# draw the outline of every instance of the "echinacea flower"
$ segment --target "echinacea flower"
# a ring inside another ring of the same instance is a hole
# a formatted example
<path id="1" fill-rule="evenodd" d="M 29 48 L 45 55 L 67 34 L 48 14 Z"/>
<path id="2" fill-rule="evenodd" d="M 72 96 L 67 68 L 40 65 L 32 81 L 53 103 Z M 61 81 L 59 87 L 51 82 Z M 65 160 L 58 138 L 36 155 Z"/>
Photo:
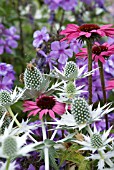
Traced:
<path id="1" fill-rule="evenodd" d="M 109 90 L 114 89 L 114 80 L 111 80 L 107 81 L 106 91 L 107 90 Z"/>
<path id="2" fill-rule="evenodd" d="M 92 48 L 92 57 L 95 62 L 98 62 L 99 59 L 102 63 L 105 63 L 105 58 L 107 58 L 113 54 L 114 54 L 114 45 L 113 44 L 111 45 L 107 43 L 105 43 L 101 45 L 98 43 L 96 41 Z M 81 48 L 82 52 L 79 52 L 77 55 L 76 53 L 76 57 L 83 57 L 87 58 L 88 55 L 87 50 L 86 48 L 82 48 L 82 50 Z"/>
<path id="3" fill-rule="evenodd" d="M 49 96 L 43 95 L 39 97 L 38 97 L 35 102 L 31 101 L 25 101 L 23 107 L 24 105 L 24 112 L 29 111 L 30 111 L 29 115 L 28 116 L 34 115 L 32 116 L 34 116 L 38 114 L 39 112 L 39 119 L 42 119 L 43 115 L 49 114 L 51 118 L 55 118 L 55 113 L 59 114 L 57 115 L 62 115 L 65 111 L 65 104 L 59 102 L 55 100 L 56 99 L 52 96 Z"/>
<path id="4" fill-rule="evenodd" d="M 64 36 L 66 37 L 61 40 L 66 40 L 70 41 L 75 38 L 79 38 L 83 39 L 88 38 L 96 38 L 96 36 L 101 37 L 106 36 L 113 37 L 114 35 L 114 28 L 112 28 L 112 24 L 105 25 L 103 26 L 99 26 L 95 24 L 84 24 L 80 26 L 73 24 L 68 24 L 65 30 L 61 31 L 60 34 L 61 35 L 66 35 Z"/>

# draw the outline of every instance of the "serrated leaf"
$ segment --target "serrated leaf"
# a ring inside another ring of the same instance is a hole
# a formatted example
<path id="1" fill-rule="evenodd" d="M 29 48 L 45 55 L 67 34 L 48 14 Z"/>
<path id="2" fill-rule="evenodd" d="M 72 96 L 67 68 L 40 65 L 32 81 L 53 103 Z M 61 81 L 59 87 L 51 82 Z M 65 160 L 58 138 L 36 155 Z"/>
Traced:
<path id="1" fill-rule="evenodd" d="M 79 170 L 91 170 L 90 163 L 89 161 L 85 160 L 83 161 L 82 161 L 78 169 Z"/>

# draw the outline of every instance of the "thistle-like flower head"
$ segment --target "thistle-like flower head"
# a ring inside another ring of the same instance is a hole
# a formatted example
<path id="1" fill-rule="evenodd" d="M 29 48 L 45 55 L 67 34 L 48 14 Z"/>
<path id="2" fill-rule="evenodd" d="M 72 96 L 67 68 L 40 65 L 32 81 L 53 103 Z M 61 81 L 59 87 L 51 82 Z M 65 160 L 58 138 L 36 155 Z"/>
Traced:
<path id="1" fill-rule="evenodd" d="M 76 64 L 72 61 L 68 61 L 70 62 L 67 62 L 64 69 L 64 73 L 65 77 L 69 80 L 73 80 L 77 78 L 78 74 L 78 68 Z"/>
<path id="2" fill-rule="evenodd" d="M 24 90 L 22 90 L 20 91 L 18 87 L 14 87 L 16 88 L 12 91 L 2 90 L 0 92 L 0 107 L 4 108 L 2 107 L 8 107 L 18 101 L 22 96 L 24 92 Z"/>
<path id="3" fill-rule="evenodd" d="M 50 76 L 53 77 L 59 78 L 60 79 L 68 81 L 72 81 L 82 78 L 86 77 L 92 74 L 96 69 L 95 69 L 90 72 L 86 72 L 86 73 L 84 72 L 86 65 L 82 66 L 84 67 L 79 68 L 76 64 L 76 63 L 72 61 L 68 61 L 68 63 L 67 61 L 64 69 L 63 72 L 59 71 L 55 66 L 54 69 L 56 69 L 52 72 L 51 72 Z"/>
<path id="4" fill-rule="evenodd" d="M 31 64 L 32 65 L 29 64 L 26 69 L 24 73 L 24 80 L 25 88 L 28 89 L 33 89 L 31 88 L 38 90 L 40 89 L 41 84 L 43 80 L 43 78 L 41 72 L 35 67 Z"/>
<path id="5" fill-rule="evenodd" d="M 111 104 L 110 103 L 103 105 L 105 106 L 100 107 L 100 103 L 98 106 L 98 108 L 94 109 L 93 110 L 92 105 L 89 106 L 85 100 L 86 99 L 79 97 L 75 97 L 77 98 L 73 99 L 71 106 L 71 113 L 68 112 L 68 111 L 63 115 L 62 115 L 60 120 L 55 120 L 57 121 L 53 124 L 58 124 L 58 125 L 67 127 L 68 128 L 79 128 L 79 130 L 80 130 L 90 124 L 91 124 L 96 121 L 99 121 L 101 117 L 113 111 L 113 108 L 110 108 Z M 68 120 L 69 118 L 69 122 Z M 74 123 L 71 123 L 72 122 Z"/>
<path id="6" fill-rule="evenodd" d="M 84 98 L 78 97 L 79 98 L 75 98 L 72 103 L 71 114 L 75 115 L 74 116 L 74 118 L 77 124 L 80 124 L 78 125 L 88 123 L 91 119 L 91 117 L 88 103 L 86 101 Z"/>
<path id="7" fill-rule="evenodd" d="M 80 141 L 76 140 L 75 142 L 76 142 L 83 146 L 84 147 L 79 150 L 89 150 L 93 152 L 93 154 L 96 150 L 99 151 L 104 151 L 106 148 L 107 144 L 114 140 L 114 138 L 109 137 L 108 139 L 108 137 L 112 128 L 111 126 L 106 132 L 104 130 L 104 132 L 101 136 L 100 131 L 97 131 L 97 129 L 95 125 L 94 126 L 94 132 L 91 132 L 93 133 L 89 136 L 87 136 L 83 135 L 84 139 L 84 141 Z"/>

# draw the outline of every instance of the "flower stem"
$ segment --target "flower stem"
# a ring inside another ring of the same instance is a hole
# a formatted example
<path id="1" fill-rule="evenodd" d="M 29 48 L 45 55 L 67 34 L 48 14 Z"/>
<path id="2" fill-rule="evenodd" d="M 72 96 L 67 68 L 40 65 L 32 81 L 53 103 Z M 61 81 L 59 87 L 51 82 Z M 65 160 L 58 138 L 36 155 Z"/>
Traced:
<path id="1" fill-rule="evenodd" d="M 21 128 L 21 124 L 20 123 L 17 119 L 12 111 L 11 107 L 7 107 L 7 110 L 10 114 L 19 128 Z M 31 139 L 32 140 L 36 143 L 38 142 L 29 134 L 28 135 Z"/>
<path id="2" fill-rule="evenodd" d="M 11 158 L 7 159 L 6 170 L 10 169 L 9 168 L 10 163 L 10 159 Z"/>
<path id="3" fill-rule="evenodd" d="M 101 83 L 103 95 L 104 104 L 108 103 L 107 102 L 106 95 L 105 85 L 104 72 L 103 65 L 101 61 L 98 61 L 99 68 Z M 105 118 L 106 126 L 106 130 L 108 130 L 108 116 L 106 113 Z"/>
<path id="4" fill-rule="evenodd" d="M 10 114 L 14 120 L 18 127 L 21 127 L 21 125 L 17 119 L 14 115 L 11 109 L 11 107 L 7 107 L 7 110 Z"/>
<path id="5" fill-rule="evenodd" d="M 45 160 L 45 170 L 49 170 L 49 151 L 48 147 L 45 146 L 44 150 Z M 42 121 L 42 132 L 43 136 L 43 140 L 44 142 L 46 138 L 47 139 L 46 131 L 43 119 Z"/>
<path id="6" fill-rule="evenodd" d="M 92 44 L 90 40 L 87 40 L 86 42 L 87 46 L 88 56 L 88 72 L 92 71 Z M 88 84 L 89 98 L 89 104 L 92 104 L 92 74 L 88 76 Z"/>

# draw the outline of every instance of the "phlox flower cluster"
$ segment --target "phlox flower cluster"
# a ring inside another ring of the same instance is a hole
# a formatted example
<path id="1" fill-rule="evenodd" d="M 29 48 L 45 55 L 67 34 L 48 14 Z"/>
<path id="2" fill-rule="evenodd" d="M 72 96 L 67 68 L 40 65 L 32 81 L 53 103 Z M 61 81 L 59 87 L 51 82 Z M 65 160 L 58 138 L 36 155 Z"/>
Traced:
<path id="1" fill-rule="evenodd" d="M 2 55 L 4 53 L 12 54 L 13 52 L 12 48 L 13 49 L 17 48 L 18 44 L 17 40 L 21 39 L 20 38 L 20 37 L 17 33 L 17 29 L 13 26 L 9 27 L 11 28 L 6 28 L 1 22 L 0 25 L 0 55 Z"/>
<path id="2" fill-rule="evenodd" d="M 12 65 L 4 63 L 1 62 L 0 65 L 0 90 L 3 90 L 1 89 L 5 90 L 12 89 L 14 83 L 15 77 L 15 72 Z"/>

